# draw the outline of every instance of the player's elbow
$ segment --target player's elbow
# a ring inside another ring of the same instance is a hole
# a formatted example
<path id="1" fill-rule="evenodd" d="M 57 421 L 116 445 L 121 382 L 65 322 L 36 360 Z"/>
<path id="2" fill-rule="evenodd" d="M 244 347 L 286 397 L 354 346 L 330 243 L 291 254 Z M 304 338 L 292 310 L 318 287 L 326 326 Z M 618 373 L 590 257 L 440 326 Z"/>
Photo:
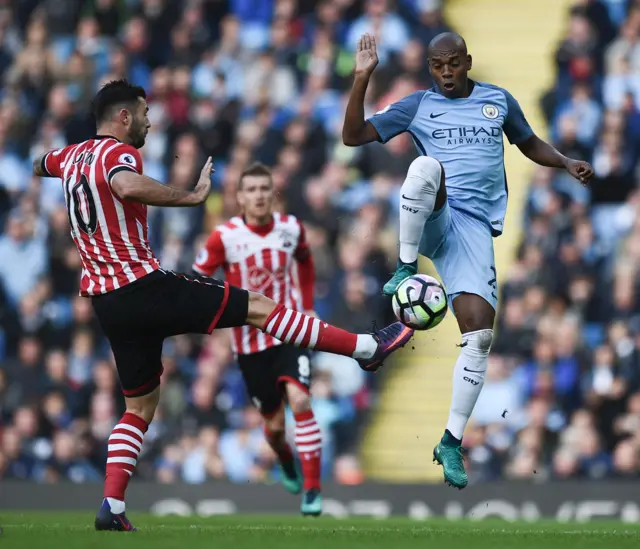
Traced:
<path id="1" fill-rule="evenodd" d="M 355 147 L 364 144 L 361 134 L 363 132 L 357 132 L 351 131 L 345 128 L 342 133 L 342 140 L 344 145 L 350 147 Z"/>
<path id="2" fill-rule="evenodd" d="M 362 128 L 357 126 L 359 124 L 354 124 L 347 119 L 344 124 L 342 130 L 342 140 L 344 145 L 351 147 L 357 146 L 360 144 L 358 138 L 360 133 L 362 133 Z"/>
<path id="3" fill-rule="evenodd" d="M 130 200 L 134 197 L 134 193 L 132 189 L 125 185 L 119 184 L 112 182 L 111 188 L 118 198 L 122 200 Z"/>
<path id="4" fill-rule="evenodd" d="M 342 140 L 344 145 L 349 147 L 353 147 L 358 146 L 358 143 L 356 139 L 350 134 L 344 131 L 342 133 Z"/>

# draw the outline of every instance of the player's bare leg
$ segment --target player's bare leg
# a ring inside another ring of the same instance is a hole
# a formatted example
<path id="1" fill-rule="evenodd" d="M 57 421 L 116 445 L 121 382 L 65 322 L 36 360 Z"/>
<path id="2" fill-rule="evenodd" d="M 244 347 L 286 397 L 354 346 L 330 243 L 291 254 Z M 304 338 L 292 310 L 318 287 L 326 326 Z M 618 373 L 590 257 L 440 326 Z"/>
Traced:
<path id="1" fill-rule="evenodd" d="M 295 420 L 295 442 L 297 451 L 300 458 L 304 482 L 303 488 L 304 492 L 301 504 L 301 511 L 303 515 L 312 516 L 319 516 L 322 511 L 321 478 L 321 457 L 322 443 L 320 429 L 315 419 L 308 390 L 301 387 L 289 381 L 286 385 L 286 395 Z"/>
<path id="2" fill-rule="evenodd" d="M 103 503 L 96 517 L 95 528 L 99 530 L 132 531 L 136 530 L 125 515 L 125 494 L 127 486 L 136 466 L 138 456 L 142 448 L 144 435 L 155 414 L 160 395 L 160 386 L 150 393 L 139 397 L 125 398 L 126 412 L 113 429 L 108 441 L 108 451 Z"/>
<path id="3" fill-rule="evenodd" d="M 255 327 L 283 342 L 302 348 L 307 348 L 352 357 L 358 361 L 362 370 L 375 371 L 381 366 L 384 359 L 407 343 L 415 332 L 400 322 L 396 322 L 371 334 L 353 334 L 304 313 L 287 308 L 260 294 L 249 292 L 249 303 L 246 323 Z"/>
<path id="4" fill-rule="evenodd" d="M 399 257 L 396 270 L 393 276 L 383 287 L 383 294 L 388 295 L 393 295 L 397 287 L 404 279 L 417 273 L 418 251 L 425 223 L 434 211 L 439 211 L 446 203 L 447 197 L 446 193 L 444 169 L 436 159 L 424 156 L 420 156 L 414 160 L 410 166 L 405 180 L 401 188 L 399 219 Z"/>
<path id="5" fill-rule="evenodd" d="M 302 491 L 303 485 L 303 477 L 295 458 L 294 454 L 290 446 L 286 440 L 285 429 L 285 413 L 284 404 L 273 414 L 268 416 L 263 415 L 265 422 L 264 430 L 266 439 L 272 449 L 276 454 L 278 459 L 283 485 L 287 491 L 293 494 L 298 494 Z"/>
<path id="6" fill-rule="evenodd" d="M 488 364 L 489 353 L 492 341 L 495 312 L 492 306 L 483 298 L 475 294 L 460 294 L 452 301 L 462 336 L 461 351 L 454 370 L 451 408 L 446 430 L 440 442 L 434 449 L 434 460 L 443 466 L 445 482 L 460 489 L 467 485 L 468 479 L 464 466 L 461 445 L 464 431 L 483 386 Z"/>

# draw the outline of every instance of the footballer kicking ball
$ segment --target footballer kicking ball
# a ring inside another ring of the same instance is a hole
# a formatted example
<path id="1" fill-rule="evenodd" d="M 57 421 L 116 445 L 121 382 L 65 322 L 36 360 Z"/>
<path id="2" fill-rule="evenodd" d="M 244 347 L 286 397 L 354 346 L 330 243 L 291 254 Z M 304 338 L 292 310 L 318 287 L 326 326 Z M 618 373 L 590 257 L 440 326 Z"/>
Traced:
<path id="1" fill-rule="evenodd" d="M 439 281 L 432 277 L 424 274 L 416 274 L 403 280 L 397 288 L 392 299 L 393 311 L 398 320 L 407 326 L 416 330 L 428 330 L 438 325 L 444 318 L 448 309 L 447 296 L 444 288 Z"/>

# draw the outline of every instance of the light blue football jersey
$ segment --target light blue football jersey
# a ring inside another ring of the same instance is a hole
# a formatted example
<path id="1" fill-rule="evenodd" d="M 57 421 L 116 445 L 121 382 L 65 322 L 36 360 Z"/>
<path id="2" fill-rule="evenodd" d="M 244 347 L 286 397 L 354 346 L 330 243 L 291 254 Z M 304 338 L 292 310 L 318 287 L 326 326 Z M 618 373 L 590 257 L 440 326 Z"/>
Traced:
<path id="1" fill-rule="evenodd" d="M 515 98 L 504 89 L 486 83 L 474 82 L 471 94 L 468 98 L 449 99 L 438 92 L 436 88 L 416 92 L 376 113 L 369 120 L 376 129 L 383 143 L 403 132 L 409 132 L 420 154 L 430 156 L 441 162 L 445 171 L 447 195 L 450 206 L 474 216 L 490 225 L 494 236 L 502 233 L 506 211 L 508 190 L 504 162 L 503 132 L 512 144 L 520 144 L 532 136 L 533 132 Z"/>

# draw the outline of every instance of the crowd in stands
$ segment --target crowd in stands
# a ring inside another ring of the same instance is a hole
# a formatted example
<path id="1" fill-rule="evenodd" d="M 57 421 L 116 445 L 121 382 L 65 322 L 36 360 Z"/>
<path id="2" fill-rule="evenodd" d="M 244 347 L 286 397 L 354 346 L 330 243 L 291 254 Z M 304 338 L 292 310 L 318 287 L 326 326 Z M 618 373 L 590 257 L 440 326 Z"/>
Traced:
<path id="1" fill-rule="evenodd" d="M 388 317 L 389 308 L 379 291 L 395 261 L 398 188 L 416 152 L 407 135 L 352 150 L 341 145 L 340 134 L 358 35 L 370 29 L 379 37 L 380 64 L 367 96 L 367 114 L 430 84 L 425 55 L 427 41 L 446 28 L 440 0 L 223 0 L 25 0 L 0 4 L 0 479 L 99 481 L 103 474 L 107 438 L 124 407 L 110 354 L 88 300 L 78 297 L 79 258 L 70 237 L 60 181 L 31 177 L 31 159 L 47 150 L 89 138 L 94 132 L 89 100 L 104 81 L 125 77 L 144 86 L 149 96 L 151 127 L 143 155 L 147 175 L 186 188 L 193 184 L 207 154 L 215 159 L 214 189 L 206 205 L 198 210 L 150 209 L 151 244 L 166 268 L 187 271 L 209 230 L 236 212 L 234 189 L 240 171 L 253 159 L 273 167 L 280 208 L 304 220 L 317 267 L 316 309 L 321 317 L 358 332 Z M 471 481 L 637 476 L 640 466 L 640 193 L 638 186 L 640 150 L 640 0 L 577 0 L 568 15 L 566 35 L 556 51 L 557 80 L 541 102 L 554 144 L 566 155 L 593 162 L 597 177 L 586 189 L 561 172 L 537 167 L 530 185 L 522 243 L 510 271 L 502 273 L 501 305 L 487 380 L 464 440 Z M 237 482 L 274 480 L 274 457 L 264 441 L 257 412 L 249 402 L 224 330 L 209 337 L 183 336 L 166 341 L 162 401 L 146 439 L 136 478 L 197 483 L 225 477 Z M 376 395 L 375 376 L 364 376 L 352 360 L 319 354 L 314 359 L 313 407 L 324 436 L 324 476 L 348 484 L 364 480 L 357 456 L 359 438 Z"/>
<path id="2" fill-rule="evenodd" d="M 557 79 L 553 88 L 541 100 L 554 144 L 567 156 L 593 162 L 596 178 L 586 189 L 564 173 L 537 167 L 530 185 L 523 236 L 517 259 L 508 273 L 503 273 L 501 310 L 487 380 L 475 412 L 475 421 L 465 437 L 472 477 L 476 483 L 501 477 L 536 480 L 638 476 L 640 466 L 640 188 L 638 184 L 640 151 L 640 1 L 576 0 L 568 15 L 566 35 L 556 50 Z"/>
<path id="3" fill-rule="evenodd" d="M 31 161 L 45 151 L 89 138 L 96 132 L 89 105 L 93 94 L 108 80 L 125 77 L 147 89 L 152 124 L 143 153 L 145 174 L 186 189 L 193 185 L 207 154 L 215 158 L 214 186 L 208 203 L 198 210 L 149 208 L 151 244 L 165 268 L 187 272 L 209 230 L 237 212 L 234 191 L 240 171 L 252 160 L 272 166 L 281 209 L 303 219 L 317 268 L 316 310 L 321 317 L 358 332 L 388 317 L 390 308 L 378 291 L 395 262 L 398 188 L 416 151 L 406 135 L 385 146 L 375 144 L 355 150 L 341 145 L 340 134 L 358 35 L 369 28 L 380 36 L 380 68 L 367 100 L 367 115 L 429 83 L 424 46 L 445 28 L 439 0 L 341 0 L 0 0 L 0 370 L 0 478 L 48 482 L 101 480 L 104 470 L 106 439 L 124 407 L 110 353 L 87 299 L 77 297 L 80 260 L 70 237 L 60 180 L 31 177 Z M 224 330 L 206 338 L 185 336 L 166 341 L 161 405 L 147 435 L 136 478 L 199 483 L 208 479 L 227 478 L 237 482 L 273 480 L 274 457 L 264 442 L 259 417 L 248 399 Z M 328 355 L 316 355 L 312 392 L 315 415 L 323 431 L 325 477 L 350 484 L 362 481 L 362 471 L 356 454 L 360 435 L 375 396 L 374 376 L 365 376 L 353 361 Z"/>

